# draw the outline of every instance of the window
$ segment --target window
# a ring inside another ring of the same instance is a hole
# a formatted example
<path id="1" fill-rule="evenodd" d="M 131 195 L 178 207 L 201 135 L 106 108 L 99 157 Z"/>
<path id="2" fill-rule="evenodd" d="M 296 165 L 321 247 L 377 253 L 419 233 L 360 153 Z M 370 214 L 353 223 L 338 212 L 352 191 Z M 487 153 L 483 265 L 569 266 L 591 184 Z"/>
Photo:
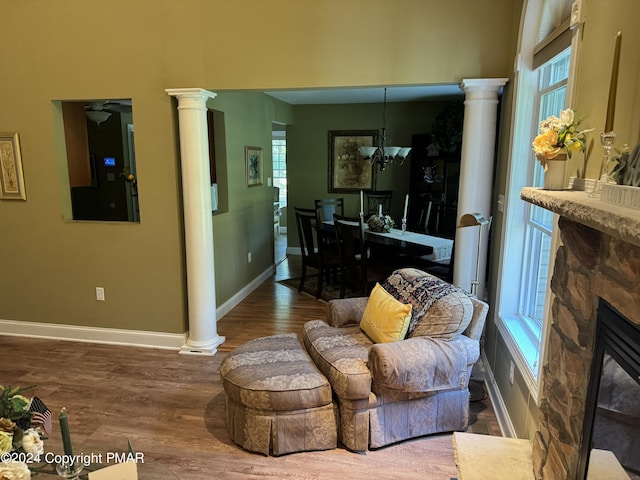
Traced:
<path id="1" fill-rule="evenodd" d="M 545 302 L 549 278 L 553 222 L 554 216 L 552 212 L 527 203 L 525 207 L 526 217 L 525 234 L 523 258 L 524 268 L 520 286 L 519 314 L 533 343 L 540 345 L 545 311 Z M 537 134 L 537 127 L 542 120 L 558 113 L 565 108 L 566 88 L 569 69 L 570 50 L 568 49 L 537 69 L 538 82 L 538 117 L 532 137 Z M 543 170 L 539 163 L 527 159 L 533 186 L 543 186 Z M 536 358 L 529 361 L 534 377 L 537 377 L 539 360 Z"/>
<path id="2" fill-rule="evenodd" d="M 279 197 L 280 207 L 286 206 L 287 196 L 287 183 L 286 160 L 286 140 L 273 138 L 272 141 L 273 178 L 273 186 L 279 188 Z"/>
<path id="3" fill-rule="evenodd" d="M 531 395 L 536 402 L 541 386 L 538 379 L 544 352 L 544 341 L 550 310 L 550 274 L 556 248 L 555 217 L 553 213 L 520 200 L 520 192 L 523 186 L 543 186 L 543 169 L 535 159 L 530 143 L 538 132 L 540 121 L 551 115 L 556 115 L 570 103 L 570 88 L 573 69 L 572 50 L 578 45 L 569 27 L 570 4 L 564 0 L 545 0 L 531 3 L 523 27 L 518 66 L 514 81 L 515 100 L 512 121 L 512 138 L 507 186 L 505 192 L 505 232 L 500 255 L 499 280 L 500 287 L 497 296 L 497 327 L 529 389 Z M 553 4 L 562 5 L 559 19 L 544 23 L 539 20 L 546 10 L 542 7 Z M 545 23 L 551 25 L 546 32 L 539 31 Z M 567 18 L 563 23 L 560 18 Z"/>

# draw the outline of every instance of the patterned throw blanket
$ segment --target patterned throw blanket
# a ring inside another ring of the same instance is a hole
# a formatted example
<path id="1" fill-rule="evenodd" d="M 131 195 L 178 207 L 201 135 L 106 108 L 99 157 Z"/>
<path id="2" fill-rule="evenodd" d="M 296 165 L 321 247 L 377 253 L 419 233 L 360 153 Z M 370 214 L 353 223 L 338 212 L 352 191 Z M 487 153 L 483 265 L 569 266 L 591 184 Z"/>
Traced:
<path id="1" fill-rule="evenodd" d="M 437 300 L 459 289 L 445 281 L 420 270 L 406 268 L 394 271 L 385 281 L 382 285 L 385 290 L 398 300 L 403 303 L 412 305 L 412 315 L 407 334 L 408 337 L 416 327 L 419 321 Z"/>

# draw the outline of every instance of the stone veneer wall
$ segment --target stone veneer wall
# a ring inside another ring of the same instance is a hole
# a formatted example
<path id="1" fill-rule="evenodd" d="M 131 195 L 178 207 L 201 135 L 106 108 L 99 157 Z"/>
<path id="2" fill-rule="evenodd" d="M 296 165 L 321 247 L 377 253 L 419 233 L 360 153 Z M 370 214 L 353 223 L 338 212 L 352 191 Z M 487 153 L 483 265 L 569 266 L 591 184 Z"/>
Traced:
<path id="1" fill-rule="evenodd" d="M 553 303 L 553 320 L 549 336 L 547 351 L 547 360 L 543 370 L 544 380 L 542 399 L 540 405 L 540 430 L 536 433 L 533 443 L 533 466 L 536 479 L 555 480 L 576 479 L 580 450 L 583 439 L 583 423 L 585 411 L 585 401 L 588 388 L 599 297 L 603 298 L 631 321 L 640 325 L 640 247 L 561 216 L 559 223 L 563 245 L 557 253 L 551 285 L 552 290 L 556 296 Z"/>

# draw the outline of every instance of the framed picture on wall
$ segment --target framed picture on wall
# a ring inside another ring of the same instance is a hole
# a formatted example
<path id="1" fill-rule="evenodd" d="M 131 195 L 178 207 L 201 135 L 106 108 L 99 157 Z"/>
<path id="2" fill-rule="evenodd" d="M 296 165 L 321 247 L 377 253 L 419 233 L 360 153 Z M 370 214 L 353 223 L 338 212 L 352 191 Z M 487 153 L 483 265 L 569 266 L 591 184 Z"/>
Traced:
<path id="1" fill-rule="evenodd" d="M 23 174 L 19 140 L 18 133 L 0 133 L 0 199 L 11 199 L 26 200 L 26 195 Z"/>
<path id="2" fill-rule="evenodd" d="M 246 183 L 247 187 L 259 186 L 263 184 L 263 150 L 261 147 L 245 146 L 246 176 Z"/>
<path id="3" fill-rule="evenodd" d="M 361 190 L 372 190 L 375 185 L 375 168 L 360 155 L 359 148 L 363 146 L 373 146 L 377 145 L 378 130 L 357 130 L 355 131 L 329 131 L 329 192 L 357 192 Z"/>

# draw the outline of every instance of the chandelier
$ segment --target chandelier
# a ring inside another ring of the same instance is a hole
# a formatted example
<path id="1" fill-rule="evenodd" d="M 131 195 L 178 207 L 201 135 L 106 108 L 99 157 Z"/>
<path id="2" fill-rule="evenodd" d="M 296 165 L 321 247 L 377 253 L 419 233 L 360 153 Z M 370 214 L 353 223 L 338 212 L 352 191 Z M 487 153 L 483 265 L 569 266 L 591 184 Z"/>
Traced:
<path id="1" fill-rule="evenodd" d="M 388 146 L 387 143 L 391 140 L 386 133 L 386 113 L 387 87 L 384 90 L 383 115 L 383 119 L 381 133 L 378 137 L 378 146 L 366 147 L 360 147 L 359 152 L 369 164 L 374 166 L 378 164 L 380 171 L 384 171 L 387 165 L 393 164 L 402 165 L 410 152 L 411 147 Z"/>

